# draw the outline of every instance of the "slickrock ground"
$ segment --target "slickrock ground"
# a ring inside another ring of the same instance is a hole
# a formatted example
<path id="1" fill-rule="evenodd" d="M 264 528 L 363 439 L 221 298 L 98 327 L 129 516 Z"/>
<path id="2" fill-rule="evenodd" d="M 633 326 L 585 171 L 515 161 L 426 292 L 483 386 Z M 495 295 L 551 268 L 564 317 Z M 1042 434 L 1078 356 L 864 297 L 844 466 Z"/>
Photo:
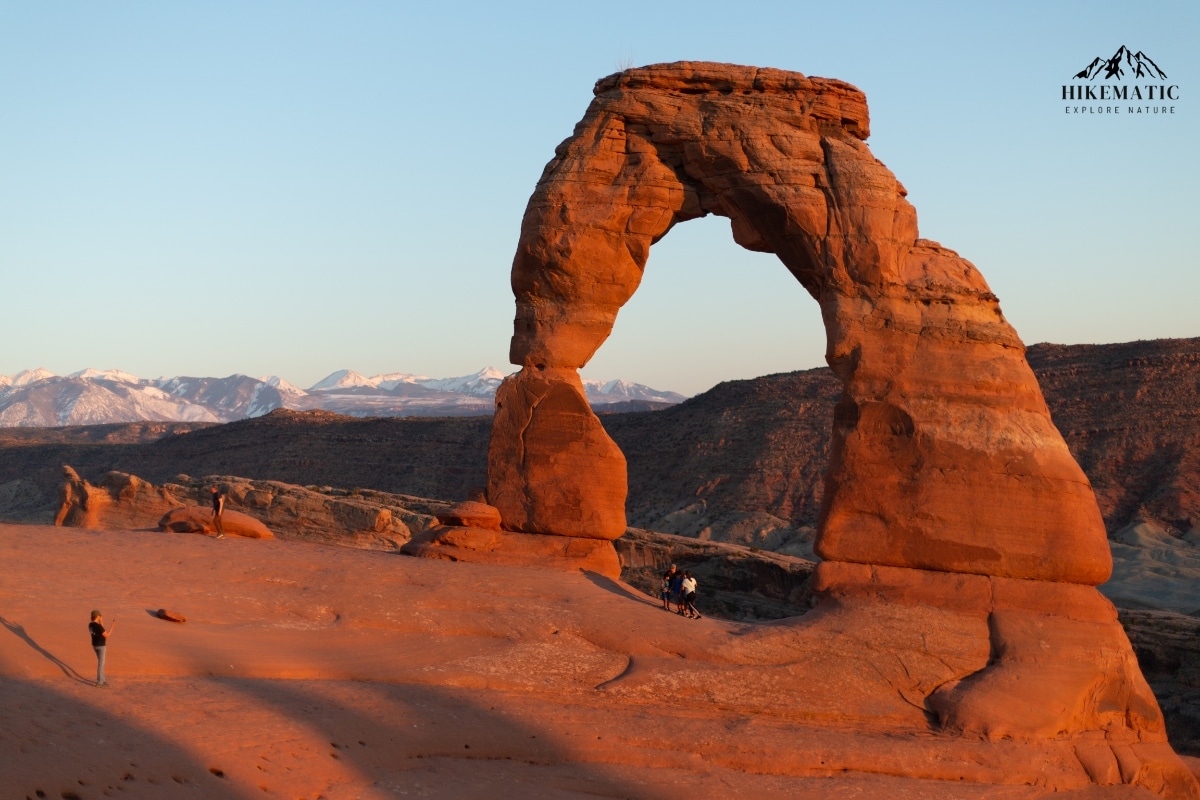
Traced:
<path id="1" fill-rule="evenodd" d="M 864 727 L 848 715 L 835 725 L 803 710 L 849 702 L 830 691 L 877 682 L 871 675 L 812 676 L 800 692 L 761 679 L 780 667 L 803 680 L 804 653 L 788 652 L 806 621 L 762 625 L 681 619 L 623 584 L 579 574 L 443 562 L 298 542 L 225 539 L 143 532 L 103 532 L 2 525 L 0 541 L 5 573 L 0 596 L 0 779 L 9 797 L 389 798 L 393 797 L 652 798 L 1049 798 L 1051 788 L 1004 784 L 1034 765 L 1048 785 L 1081 785 L 1078 763 L 1061 748 L 959 739 L 934 733 L 900 696 L 875 711 L 888 725 Z M 93 606 L 118 621 L 110 643 L 108 690 L 89 685 L 95 667 L 84 625 Z M 1132 798 L 1153 796 L 1132 787 L 1092 787 L 1053 795 L 1070 798 Z M 740 670 L 745 681 L 724 686 L 720 703 L 704 695 L 705 676 Z M 829 643 L 834 650 L 866 650 L 875 630 L 849 634 Z M 182 613 L 189 621 L 178 625 L 153 617 L 160 606 Z M 950 780 L 895 777 L 898 771 Z"/>

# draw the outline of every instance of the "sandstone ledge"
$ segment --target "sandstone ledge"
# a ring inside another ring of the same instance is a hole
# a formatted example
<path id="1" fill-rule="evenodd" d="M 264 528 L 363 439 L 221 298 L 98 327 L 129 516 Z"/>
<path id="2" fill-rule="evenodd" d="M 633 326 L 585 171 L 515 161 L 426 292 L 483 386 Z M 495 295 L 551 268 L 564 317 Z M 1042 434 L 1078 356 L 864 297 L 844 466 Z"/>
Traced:
<path id="1" fill-rule="evenodd" d="M 584 570 L 615 579 L 620 577 L 620 562 L 612 542 L 607 540 L 490 530 L 481 528 L 437 525 L 416 536 L 401 548 L 401 553 L 418 557 L 513 566 L 548 567 L 567 571 Z"/>

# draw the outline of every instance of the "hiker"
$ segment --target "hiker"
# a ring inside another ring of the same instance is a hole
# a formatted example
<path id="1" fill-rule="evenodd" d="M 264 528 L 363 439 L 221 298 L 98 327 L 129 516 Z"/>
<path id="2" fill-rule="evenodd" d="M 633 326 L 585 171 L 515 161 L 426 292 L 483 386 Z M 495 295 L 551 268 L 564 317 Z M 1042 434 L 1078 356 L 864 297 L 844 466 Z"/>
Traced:
<path id="1" fill-rule="evenodd" d="M 675 604 L 677 613 L 683 615 L 683 603 L 684 603 L 682 591 L 683 572 L 676 571 L 672 574 L 670 583 L 671 601 Z"/>
<path id="2" fill-rule="evenodd" d="M 670 611 L 670 607 L 671 589 L 672 581 L 677 571 L 677 565 L 671 564 L 669 570 L 664 573 L 661 578 L 660 589 L 660 594 L 663 610 Z"/>
<path id="3" fill-rule="evenodd" d="M 211 489 L 213 514 L 212 515 L 212 521 L 217 534 L 216 538 L 220 539 L 224 539 L 224 531 L 222 517 L 225 500 L 225 496 L 215 484 Z"/>
<path id="4" fill-rule="evenodd" d="M 683 593 L 684 607 L 686 611 L 686 617 L 693 619 L 700 619 L 701 617 L 694 603 L 696 596 L 697 582 L 690 571 L 686 571 L 682 580 L 681 588 Z"/>
<path id="5" fill-rule="evenodd" d="M 106 653 L 106 642 L 115 627 L 116 621 L 106 630 L 103 624 L 102 616 L 100 610 L 92 610 L 91 615 L 91 620 L 89 624 L 92 646 L 96 654 L 97 660 L 97 676 L 96 685 L 108 687 L 104 672 Z"/>

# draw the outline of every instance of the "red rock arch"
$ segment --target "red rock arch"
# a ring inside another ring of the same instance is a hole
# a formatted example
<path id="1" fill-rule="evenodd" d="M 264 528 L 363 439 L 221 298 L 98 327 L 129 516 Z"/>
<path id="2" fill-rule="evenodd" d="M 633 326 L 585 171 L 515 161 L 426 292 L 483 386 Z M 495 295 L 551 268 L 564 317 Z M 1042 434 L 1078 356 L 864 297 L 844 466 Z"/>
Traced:
<path id="1" fill-rule="evenodd" d="M 626 462 L 588 407 L 577 372 L 608 338 L 619 310 L 639 285 L 650 247 L 676 224 L 712 213 L 730 218 L 734 240 L 748 249 L 774 253 L 819 304 L 827 333 L 827 361 L 843 382 L 817 545 L 825 560 L 1086 584 L 1103 583 L 1112 569 L 1105 531 L 1090 485 L 1051 420 L 1021 343 L 977 268 L 951 251 L 918 237 L 916 214 L 899 182 L 865 145 L 870 125 L 864 94 L 846 83 L 768 69 L 686 62 L 628 70 L 597 82 L 594 99 L 572 136 L 558 147 L 529 201 L 511 274 L 517 309 L 509 359 L 523 368 L 500 388 L 489 456 L 488 496 L 509 530 L 602 539 L 618 538 L 625 529 Z"/>

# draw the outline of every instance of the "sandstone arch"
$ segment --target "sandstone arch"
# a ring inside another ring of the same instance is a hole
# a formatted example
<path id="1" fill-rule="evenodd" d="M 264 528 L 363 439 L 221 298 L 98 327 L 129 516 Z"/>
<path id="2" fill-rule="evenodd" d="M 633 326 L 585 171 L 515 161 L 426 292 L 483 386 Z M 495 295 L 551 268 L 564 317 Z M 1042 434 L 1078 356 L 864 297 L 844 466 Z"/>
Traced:
<path id="1" fill-rule="evenodd" d="M 974 265 L 917 234 L 916 214 L 901 185 L 865 146 L 870 124 L 864 95 L 849 84 L 774 70 L 687 62 L 629 70 L 599 81 L 589 110 L 547 166 L 527 207 L 511 276 L 517 308 L 509 359 L 523 369 L 500 389 L 490 454 L 488 495 L 510 530 L 606 539 L 624 532 L 625 464 L 587 406 L 577 374 L 608 336 L 620 309 L 638 287 L 650 247 L 676 224 L 711 213 L 730 218 L 734 240 L 748 249 L 774 253 L 819 304 L 827 332 L 827 360 L 845 384 L 838 410 L 817 552 L 829 560 L 1088 584 L 1104 582 L 1112 569 L 1105 533 L 1091 487 L 1053 424 L 1018 337 Z"/>
<path id="2" fill-rule="evenodd" d="M 509 359 L 522 368 L 499 388 L 489 454 L 487 499 L 500 513 L 502 531 L 445 523 L 405 551 L 432 557 L 580 567 L 616 576 L 619 572 L 610 541 L 625 531 L 626 462 L 587 404 L 578 372 L 610 333 L 619 310 L 638 287 L 651 245 L 678 223 L 711 213 L 728 217 L 739 245 L 776 254 L 819 305 L 827 335 L 827 360 L 842 382 L 818 536 L 817 609 L 787 624 L 736 630 L 700 664 L 659 658 L 653 647 L 603 689 L 614 698 L 672 698 L 891 735 L 902 756 L 876 751 L 817 761 L 814 769 L 862 769 L 952 780 L 1036 784 L 1066 790 L 1090 784 L 1134 784 L 1166 797 L 1200 798 L 1200 787 L 1168 745 L 1162 716 L 1111 605 L 1094 587 L 1112 571 L 1107 539 L 1091 487 L 1054 426 L 1018 338 L 978 270 L 955 253 L 918 236 L 916 215 L 901 184 L 865 147 L 869 126 L 865 97 L 850 84 L 766 69 L 686 62 L 628 70 L 600 81 L 585 116 L 548 164 L 526 209 L 511 277 L 517 310 Z M 972 754 L 971 766 L 937 767 L 952 741 L 1010 741 Z"/>

